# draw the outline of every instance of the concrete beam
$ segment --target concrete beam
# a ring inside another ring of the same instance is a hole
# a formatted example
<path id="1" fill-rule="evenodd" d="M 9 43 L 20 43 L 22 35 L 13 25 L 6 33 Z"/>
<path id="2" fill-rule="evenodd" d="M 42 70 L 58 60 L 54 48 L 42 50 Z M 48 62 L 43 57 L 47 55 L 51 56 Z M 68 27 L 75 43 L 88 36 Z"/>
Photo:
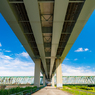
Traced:
<path id="1" fill-rule="evenodd" d="M 57 51 L 60 38 L 62 30 L 63 25 L 65 18 L 66 13 L 69 1 L 70 0 L 60 0 L 60 3 L 59 0 L 55 0 L 54 16 L 53 27 L 52 43 L 51 50 L 51 57 L 56 57 L 56 55 Z M 51 76 L 54 63 L 55 59 L 56 58 L 52 58 L 51 60 L 50 71 L 50 76 Z"/>
<path id="2" fill-rule="evenodd" d="M 43 66 L 44 66 L 44 69 L 47 76 L 47 71 L 46 64 L 45 55 L 44 46 L 42 32 L 41 26 L 40 17 L 39 11 L 38 4 L 37 0 L 24 0 L 24 4 L 28 15 L 29 19 L 33 32 L 37 45 L 39 51 Z"/>
<path id="3" fill-rule="evenodd" d="M 38 1 L 38 3 L 54 3 L 54 1 Z"/>
<path id="4" fill-rule="evenodd" d="M 69 3 L 83 3 L 85 1 L 69 1 Z"/>
<path id="5" fill-rule="evenodd" d="M 3 16 L 7 22 L 8 24 L 11 28 L 19 40 L 26 50 L 34 62 L 35 56 L 36 55 L 34 55 L 30 46 L 24 34 L 23 33 L 24 29 L 23 31 L 22 29 L 19 25 L 18 20 L 17 22 L 18 17 L 17 19 L 15 15 L 14 16 L 15 12 L 13 14 L 13 12 L 8 2 L 8 0 L 0 0 L 0 12 Z"/>
<path id="6" fill-rule="evenodd" d="M 61 62 L 62 62 L 68 53 L 74 43 L 82 30 L 84 26 L 88 20 L 95 8 L 95 0 L 86 0 L 82 9 L 76 23 L 74 28 L 73 29 L 71 34 L 67 43 L 67 45 L 66 45 L 61 57 L 59 58 L 61 58 Z"/>
<path id="7" fill-rule="evenodd" d="M 23 1 L 9 1 L 9 3 L 23 3 Z"/>

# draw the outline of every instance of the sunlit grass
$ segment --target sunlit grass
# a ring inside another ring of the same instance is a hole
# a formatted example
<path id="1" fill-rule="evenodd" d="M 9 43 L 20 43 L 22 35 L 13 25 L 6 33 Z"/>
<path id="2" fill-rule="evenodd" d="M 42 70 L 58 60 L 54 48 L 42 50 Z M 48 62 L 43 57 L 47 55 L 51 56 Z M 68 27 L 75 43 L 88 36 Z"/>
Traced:
<path id="1" fill-rule="evenodd" d="M 63 89 L 62 90 L 70 93 L 74 95 L 95 95 L 95 91 L 94 87 L 82 86 L 73 86 L 69 85 L 67 86 L 63 86 Z"/>

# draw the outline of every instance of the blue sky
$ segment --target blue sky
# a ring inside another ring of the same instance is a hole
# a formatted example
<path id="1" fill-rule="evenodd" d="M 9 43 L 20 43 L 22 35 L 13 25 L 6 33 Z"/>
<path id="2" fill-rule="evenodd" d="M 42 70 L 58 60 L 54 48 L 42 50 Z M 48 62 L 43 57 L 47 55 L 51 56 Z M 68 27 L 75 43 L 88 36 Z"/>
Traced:
<path id="1" fill-rule="evenodd" d="M 91 16 L 81 32 L 79 36 L 72 47 L 62 64 L 62 70 L 63 76 L 95 76 L 95 41 L 95 10 L 94 10 Z M 33 76 L 34 74 L 34 64 L 32 60 L 29 56 L 27 52 L 26 52 L 24 48 L 19 41 L 7 23 L 4 19 L 1 13 L 0 16 L 0 76 Z"/>

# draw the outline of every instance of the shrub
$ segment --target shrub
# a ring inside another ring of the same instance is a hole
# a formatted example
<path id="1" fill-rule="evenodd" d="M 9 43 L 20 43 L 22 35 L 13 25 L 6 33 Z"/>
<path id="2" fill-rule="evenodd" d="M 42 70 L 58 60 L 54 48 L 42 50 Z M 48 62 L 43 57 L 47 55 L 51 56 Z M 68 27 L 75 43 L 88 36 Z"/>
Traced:
<path id="1" fill-rule="evenodd" d="M 12 88 L 7 90 L 5 89 L 6 90 L 2 89 L 2 90 L 0 90 L 0 95 L 10 95 L 10 94 L 19 93 L 19 92 L 25 91 L 24 93 L 26 94 L 27 93 L 31 92 L 32 89 L 32 92 L 35 92 L 37 89 L 41 89 L 42 87 L 37 88 L 37 86 L 34 86 L 34 87 L 25 87 L 25 88 L 20 88 L 20 87 L 17 87 L 17 88 Z M 26 91 L 25 90 L 26 90 Z"/>

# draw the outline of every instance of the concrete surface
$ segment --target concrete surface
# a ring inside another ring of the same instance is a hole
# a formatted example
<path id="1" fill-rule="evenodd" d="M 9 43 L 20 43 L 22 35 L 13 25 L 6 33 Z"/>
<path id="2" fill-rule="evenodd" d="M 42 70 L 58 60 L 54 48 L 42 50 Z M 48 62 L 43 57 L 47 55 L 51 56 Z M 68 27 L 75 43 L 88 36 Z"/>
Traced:
<path id="1" fill-rule="evenodd" d="M 31 95 L 73 95 L 71 94 L 70 94 L 61 90 L 57 89 L 54 87 L 53 87 L 48 86 L 40 90 L 33 94 Z"/>

